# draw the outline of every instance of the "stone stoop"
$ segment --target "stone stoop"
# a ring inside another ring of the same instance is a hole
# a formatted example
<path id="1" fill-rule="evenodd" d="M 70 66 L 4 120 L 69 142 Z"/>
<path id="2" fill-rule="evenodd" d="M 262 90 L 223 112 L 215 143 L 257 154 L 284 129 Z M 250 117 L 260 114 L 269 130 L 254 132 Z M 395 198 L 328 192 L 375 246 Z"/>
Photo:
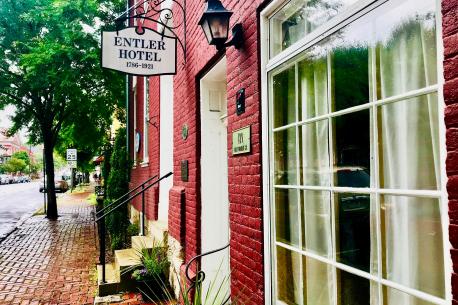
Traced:
<path id="1" fill-rule="evenodd" d="M 131 279 L 132 268 L 139 264 L 140 264 L 140 254 L 139 245 L 143 245 L 143 248 L 150 246 L 149 237 L 135 236 L 132 239 L 132 245 L 136 245 L 136 249 L 133 248 L 120 250 L 116 250 L 113 263 L 106 264 L 106 283 L 101 283 L 102 275 L 102 265 L 97 265 L 98 277 L 98 295 L 102 297 L 116 294 L 122 291 L 128 291 L 134 289 L 133 282 Z M 147 239 L 144 242 L 143 239 Z"/>

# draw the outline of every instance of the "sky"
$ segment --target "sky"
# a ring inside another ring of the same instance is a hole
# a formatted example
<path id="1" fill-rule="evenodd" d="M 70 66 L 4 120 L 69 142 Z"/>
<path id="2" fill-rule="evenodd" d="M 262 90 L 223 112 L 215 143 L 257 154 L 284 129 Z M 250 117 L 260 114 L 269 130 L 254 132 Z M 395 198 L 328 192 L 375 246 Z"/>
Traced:
<path id="1" fill-rule="evenodd" d="M 0 111 L 0 127 L 3 127 L 8 128 L 12 126 L 12 123 L 9 117 L 15 113 L 15 107 L 13 106 L 8 106 L 4 108 L 6 109 Z M 21 142 L 26 143 L 27 138 L 26 137 L 26 133 L 23 129 L 20 133 Z"/>

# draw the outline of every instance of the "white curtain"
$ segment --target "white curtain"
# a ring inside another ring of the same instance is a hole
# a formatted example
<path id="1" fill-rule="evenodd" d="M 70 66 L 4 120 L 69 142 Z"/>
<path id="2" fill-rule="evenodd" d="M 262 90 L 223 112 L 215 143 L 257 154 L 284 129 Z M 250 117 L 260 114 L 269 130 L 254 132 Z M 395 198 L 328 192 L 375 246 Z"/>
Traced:
<path id="1" fill-rule="evenodd" d="M 324 120 L 301 126 L 301 163 L 301 176 L 302 184 L 308 186 L 329 186 L 330 180 L 328 121 Z M 330 258 L 332 249 L 331 230 L 330 193 L 318 191 L 303 191 L 302 206 L 302 217 L 304 229 L 303 234 L 303 248 L 310 252 Z M 299 63 L 299 70 L 300 102 L 302 120 L 322 115 L 328 112 L 328 75 L 327 58 L 326 54 L 316 54 L 315 58 L 310 58 Z M 304 264 L 304 304 L 312 304 L 333 305 L 333 292 L 332 267 L 311 259 L 305 259 Z"/>
<path id="2" fill-rule="evenodd" d="M 435 199 L 401 196 L 386 196 L 381 198 L 382 208 L 382 230 L 384 258 L 384 278 L 439 297 L 444 297 L 444 275 L 442 233 L 440 215 L 440 201 Z M 379 128 L 380 180 L 381 188 L 413 190 L 436 190 L 440 188 L 438 128 L 438 115 L 437 94 L 429 94 L 379 107 L 378 124 Z M 380 41 L 377 47 L 380 98 L 385 98 L 436 84 L 436 67 L 435 28 L 422 21 L 425 16 L 417 15 L 416 18 L 406 20 L 393 29 L 389 38 Z M 429 303 L 392 289 L 386 291 L 387 304 L 424 305 Z"/>

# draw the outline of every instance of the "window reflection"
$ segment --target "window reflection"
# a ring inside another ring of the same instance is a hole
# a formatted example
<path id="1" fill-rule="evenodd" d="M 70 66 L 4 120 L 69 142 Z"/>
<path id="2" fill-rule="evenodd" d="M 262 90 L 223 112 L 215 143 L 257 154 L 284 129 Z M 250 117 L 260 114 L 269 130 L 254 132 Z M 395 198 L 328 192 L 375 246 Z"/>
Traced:
<path id="1" fill-rule="evenodd" d="M 336 194 L 337 211 L 336 215 L 337 247 L 336 252 L 338 261 L 345 264 L 365 271 L 370 273 L 371 254 L 375 254 L 376 236 L 375 227 L 371 229 L 371 202 L 370 195 L 362 194 Z M 373 256 L 372 263 L 375 264 L 377 258 Z"/>
<path id="2" fill-rule="evenodd" d="M 378 304 L 375 302 L 371 302 L 371 297 L 370 295 L 371 287 L 370 281 L 361 277 L 355 275 L 338 269 L 337 277 L 338 289 L 338 295 L 339 305 L 363 305 Z M 373 300 L 377 297 L 372 296 Z"/>
<path id="3" fill-rule="evenodd" d="M 298 215 L 299 211 L 298 204 L 298 191 L 294 189 L 275 189 L 275 215 L 276 231 L 277 241 L 279 241 L 291 245 L 299 246 L 299 220 Z"/>
<path id="4" fill-rule="evenodd" d="M 274 110 L 274 127 L 279 127 L 293 123 L 296 119 L 295 85 L 295 65 L 283 71 L 274 76 L 273 77 L 273 84 L 274 94 L 273 98 Z"/>
<path id="5" fill-rule="evenodd" d="M 295 127 L 280 131 L 274 133 L 274 145 L 275 149 L 274 156 L 275 162 L 274 166 L 275 184 L 280 185 L 296 185 L 297 181 L 297 172 L 298 168 L 296 156 L 297 155 L 296 142 L 296 128 Z"/>
<path id="6" fill-rule="evenodd" d="M 369 110 L 364 110 L 333 118 L 334 128 L 335 151 L 334 162 L 335 185 L 343 187 L 370 187 L 370 117 Z"/>
<path id="7" fill-rule="evenodd" d="M 313 31 L 321 25 L 335 16 L 349 6 L 358 0 L 311 0 L 307 1 L 301 0 L 292 0 L 274 15 L 270 18 L 271 42 L 270 56 L 273 57 Z"/>

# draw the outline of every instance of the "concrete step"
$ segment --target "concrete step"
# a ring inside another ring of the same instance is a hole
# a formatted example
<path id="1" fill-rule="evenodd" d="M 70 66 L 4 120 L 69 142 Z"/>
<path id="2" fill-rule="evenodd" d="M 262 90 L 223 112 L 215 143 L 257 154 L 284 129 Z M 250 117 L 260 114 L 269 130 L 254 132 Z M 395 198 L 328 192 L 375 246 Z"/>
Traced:
<path id="1" fill-rule="evenodd" d="M 115 267 L 119 270 L 121 275 L 124 273 L 122 272 L 127 270 L 125 269 L 129 269 L 134 266 L 139 265 L 141 262 L 141 258 L 140 254 L 137 250 L 130 248 L 131 249 L 116 250 L 115 253 Z"/>
<path id="2" fill-rule="evenodd" d="M 141 252 L 142 249 L 150 249 L 153 247 L 154 243 L 155 242 L 153 237 L 143 236 L 132 236 L 132 248 L 137 251 Z"/>
<path id="3" fill-rule="evenodd" d="M 102 265 L 97 265 L 98 281 L 98 286 L 99 296 L 105 296 L 115 294 L 121 290 L 121 283 L 119 269 L 117 269 L 114 263 L 105 265 L 105 283 L 102 282 Z"/>

